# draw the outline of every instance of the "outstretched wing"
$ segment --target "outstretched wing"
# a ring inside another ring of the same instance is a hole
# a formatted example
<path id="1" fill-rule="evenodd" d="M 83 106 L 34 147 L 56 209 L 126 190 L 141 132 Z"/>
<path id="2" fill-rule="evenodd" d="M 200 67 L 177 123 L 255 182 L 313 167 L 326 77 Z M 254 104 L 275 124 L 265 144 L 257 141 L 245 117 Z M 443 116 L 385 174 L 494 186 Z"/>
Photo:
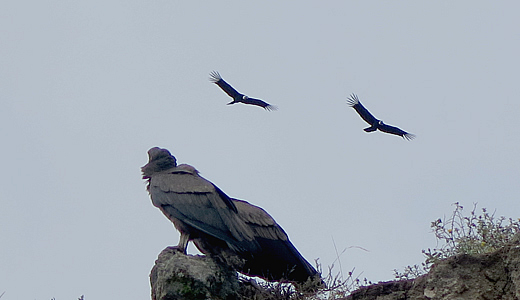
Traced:
<path id="1" fill-rule="evenodd" d="M 261 107 L 269 111 L 277 110 L 277 107 L 269 104 L 262 100 L 253 98 L 248 98 L 241 100 L 242 103 L 260 106 Z"/>
<path id="2" fill-rule="evenodd" d="M 356 94 L 351 94 L 349 98 L 347 99 L 347 103 L 356 110 L 359 115 L 370 125 L 372 125 L 379 121 L 360 103 L 359 99 Z"/>
<path id="3" fill-rule="evenodd" d="M 176 225 L 185 226 L 185 224 L 204 233 L 226 242 L 231 249 L 238 252 L 247 251 L 256 252 L 259 248 L 252 231 L 245 222 L 241 220 L 236 212 L 236 208 L 228 197 L 211 183 L 199 176 L 184 172 L 171 172 L 152 175 L 149 189 L 153 204 L 162 210 L 165 215 Z"/>
<path id="4" fill-rule="evenodd" d="M 388 133 L 400 136 L 407 140 L 411 140 L 415 138 L 415 135 L 407 132 L 396 127 L 385 124 L 381 124 L 378 128 L 382 131 L 386 133 Z"/>
<path id="5" fill-rule="evenodd" d="M 236 97 L 242 98 L 243 95 L 236 90 L 230 85 L 225 81 L 224 81 L 219 73 L 213 70 L 210 74 L 210 81 L 211 81 L 216 84 L 233 99 L 238 98 Z"/>

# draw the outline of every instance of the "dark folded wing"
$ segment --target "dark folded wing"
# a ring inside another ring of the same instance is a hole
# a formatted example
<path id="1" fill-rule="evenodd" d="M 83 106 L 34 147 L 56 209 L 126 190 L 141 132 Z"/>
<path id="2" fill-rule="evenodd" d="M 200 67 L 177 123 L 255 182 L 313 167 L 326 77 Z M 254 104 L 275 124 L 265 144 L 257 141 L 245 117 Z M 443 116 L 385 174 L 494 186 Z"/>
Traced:
<path id="1" fill-rule="evenodd" d="M 364 120 L 369 124 L 372 125 L 379 121 L 363 106 L 359 100 L 359 99 L 356 94 L 351 94 L 351 96 L 347 99 L 347 103 L 357 111 L 357 112 L 362 118 Z"/>
<path id="2" fill-rule="evenodd" d="M 214 71 L 210 73 L 210 80 L 214 83 L 218 85 L 221 89 L 234 99 L 237 97 L 241 98 L 242 94 L 240 93 L 225 81 L 222 78 L 218 72 Z"/>
<path id="3" fill-rule="evenodd" d="M 262 249 L 262 252 L 255 254 L 254 259 L 247 260 L 244 272 L 251 275 L 255 275 L 274 280 L 285 280 L 304 282 L 310 277 L 314 277 L 318 274 L 314 267 L 302 256 L 290 241 L 286 233 L 266 211 L 245 201 L 232 199 L 238 210 L 240 218 L 246 222 L 254 232 L 257 241 Z"/>
<path id="4" fill-rule="evenodd" d="M 256 237 L 261 237 L 276 240 L 280 240 L 284 241 L 288 240 L 288 236 L 284 231 L 266 211 L 259 207 L 253 205 L 245 201 L 236 199 L 232 199 L 238 211 L 239 217 L 249 225 L 253 231 Z"/>
<path id="5" fill-rule="evenodd" d="M 233 203 L 227 203 L 230 199 L 223 198 L 221 191 L 216 188 L 209 182 L 200 177 L 187 174 L 159 174 L 152 178 L 149 189 L 153 204 L 158 207 L 175 223 L 175 219 L 194 228 L 221 240 L 225 241 L 231 249 L 238 251 L 248 251 L 255 252 L 260 248 L 254 238 L 253 232 L 245 222 L 241 220 L 236 212 L 236 208 Z"/>

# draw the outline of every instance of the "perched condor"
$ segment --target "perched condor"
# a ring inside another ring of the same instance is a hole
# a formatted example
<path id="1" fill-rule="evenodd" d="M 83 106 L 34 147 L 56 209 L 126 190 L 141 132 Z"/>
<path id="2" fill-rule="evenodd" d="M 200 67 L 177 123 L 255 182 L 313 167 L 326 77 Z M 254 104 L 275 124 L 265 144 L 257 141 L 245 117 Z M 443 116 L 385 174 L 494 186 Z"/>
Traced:
<path id="1" fill-rule="evenodd" d="M 285 232 L 266 211 L 245 201 L 230 198 L 214 184 L 203 178 L 195 168 L 185 164 L 177 165 L 176 159 L 168 150 L 155 147 L 148 151 L 149 162 L 141 168 L 144 177 L 148 182 L 147 188 L 154 206 L 158 207 L 173 224 L 181 234 L 177 248 L 181 252 L 186 254 L 187 243 L 191 240 L 202 253 L 218 257 L 236 270 L 251 276 L 257 276 L 270 280 L 304 283 L 309 279 L 320 281 L 318 272 L 306 261 L 289 240 Z"/>
<path id="2" fill-rule="evenodd" d="M 356 94 L 351 94 L 347 101 L 348 104 L 355 109 L 360 116 L 371 126 L 363 130 L 366 132 L 372 132 L 378 130 L 383 132 L 392 134 L 400 136 L 407 140 L 411 140 L 415 138 L 415 134 L 408 133 L 396 127 L 385 124 L 380 120 L 376 119 L 361 103 L 358 98 Z"/>
<path id="3" fill-rule="evenodd" d="M 269 111 L 276 110 L 277 107 L 269 104 L 259 99 L 250 98 L 245 95 L 240 93 L 225 81 L 222 78 L 218 72 L 212 71 L 210 74 L 210 81 L 216 84 L 234 100 L 227 105 L 238 103 L 241 103 L 255 105 L 259 106 Z"/>

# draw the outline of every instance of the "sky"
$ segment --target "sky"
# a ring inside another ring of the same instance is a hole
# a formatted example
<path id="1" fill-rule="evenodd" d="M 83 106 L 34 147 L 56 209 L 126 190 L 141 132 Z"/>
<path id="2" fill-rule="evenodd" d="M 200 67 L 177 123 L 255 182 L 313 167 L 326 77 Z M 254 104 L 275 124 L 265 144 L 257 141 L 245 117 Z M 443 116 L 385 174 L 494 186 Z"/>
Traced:
<path id="1" fill-rule="evenodd" d="M 518 78 L 520 43 L 519 3 L 512 1 L 258 1 L 120 1 L 6 0 L 0 2 L 0 154 L 3 171 L 0 176 L 0 293 L 6 291 L 2 299 L 90 299 L 146 299 L 150 297 L 149 273 L 161 249 L 178 243 L 179 233 L 151 202 L 139 169 L 148 162 L 147 149 L 156 146 L 169 149 L 179 162 L 192 165 L 229 195 L 265 208 L 283 228 L 302 255 L 313 264 L 317 258 L 325 270 L 334 264 L 334 272 L 350 272 L 374 282 L 393 279 L 393 270 L 423 262 L 421 250 L 437 246 L 429 223 L 450 214 L 459 201 L 468 213 L 474 203 L 507 217 L 520 218 L 519 193 L 520 106 Z M 368 126 L 345 101 L 353 92 L 377 118 L 417 135 L 413 142 L 381 132 L 365 133 L 362 129 Z M 226 105 L 231 99 L 207 78 L 213 69 L 243 94 L 267 101 L 280 109 L 272 112 L 244 104 Z M 192 245 L 188 252 L 198 253 Z"/>

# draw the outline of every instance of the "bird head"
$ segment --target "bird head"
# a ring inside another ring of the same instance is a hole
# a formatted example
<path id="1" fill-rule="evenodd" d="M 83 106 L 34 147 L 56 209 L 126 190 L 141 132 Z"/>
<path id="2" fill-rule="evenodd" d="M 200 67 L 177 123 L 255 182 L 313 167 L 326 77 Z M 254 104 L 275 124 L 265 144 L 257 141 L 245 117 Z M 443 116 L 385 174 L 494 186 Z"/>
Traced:
<path id="1" fill-rule="evenodd" d="M 176 160 L 167 149 L 157 148 L 159 147 L 154 147 L 149 150 L 148 153 L 149 160 L 147 164 L 141 168 L 143 175 L 143 179 L 148 179 L 154 173 L 166 170 L 177 166 Z"/>
<path id="2" fill-rule="evenodd" d="M 243 98 L 243 100 L 247 100 L 249 97 L 245 95 L 241 98 Z"/>

